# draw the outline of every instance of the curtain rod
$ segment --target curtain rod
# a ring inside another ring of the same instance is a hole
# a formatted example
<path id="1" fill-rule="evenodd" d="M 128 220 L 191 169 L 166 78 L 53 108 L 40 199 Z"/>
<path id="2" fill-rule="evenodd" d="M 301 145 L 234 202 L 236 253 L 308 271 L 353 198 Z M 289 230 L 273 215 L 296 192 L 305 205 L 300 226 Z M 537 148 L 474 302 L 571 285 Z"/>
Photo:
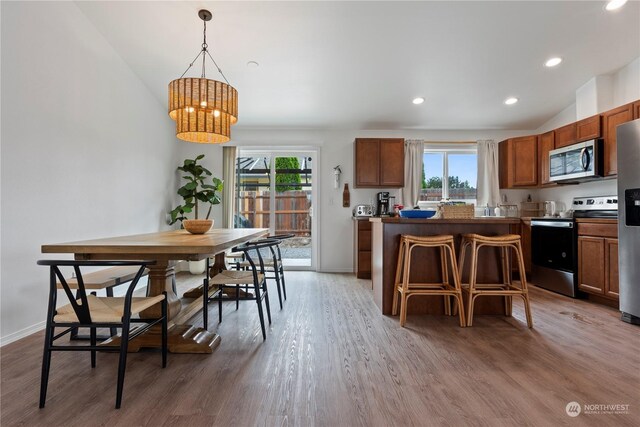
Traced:
<path id="1" fill-rule="evenodd" d="M 475 144 L 478 142 L 474 141 L 432 141 L 424 140 L 424 144 L 448 144 L 446 145 L 458 144 L 462 145 L 463 144 Z"/>

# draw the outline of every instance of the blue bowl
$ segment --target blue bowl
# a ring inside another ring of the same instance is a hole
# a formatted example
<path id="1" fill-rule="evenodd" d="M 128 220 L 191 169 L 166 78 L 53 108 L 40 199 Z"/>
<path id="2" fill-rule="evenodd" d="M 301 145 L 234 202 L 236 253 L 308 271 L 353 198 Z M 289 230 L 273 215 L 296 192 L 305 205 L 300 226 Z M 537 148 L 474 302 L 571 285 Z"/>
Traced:
<path id="1" fill-rule="evenodd" d="M 404 210 L 400 210 L 400 217 L 405 218 L 430 218 L 434 216 L 436 212 L 435 210 L 422 210 L 402 209 Z"/>

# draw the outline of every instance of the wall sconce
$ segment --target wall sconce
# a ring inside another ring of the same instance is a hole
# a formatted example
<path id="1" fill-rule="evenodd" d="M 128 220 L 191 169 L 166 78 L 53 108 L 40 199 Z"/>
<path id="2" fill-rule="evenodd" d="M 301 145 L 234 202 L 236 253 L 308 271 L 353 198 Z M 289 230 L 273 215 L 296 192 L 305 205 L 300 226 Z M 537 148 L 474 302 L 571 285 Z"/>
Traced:
<path id="1" fill-rule="evenodd" d="M 340 186 L 340 176 L 342 172 L 341 171 L 340 165 L 338 165 L 333 168 L 334 170 L 334 189 L 338 189 Z"/>

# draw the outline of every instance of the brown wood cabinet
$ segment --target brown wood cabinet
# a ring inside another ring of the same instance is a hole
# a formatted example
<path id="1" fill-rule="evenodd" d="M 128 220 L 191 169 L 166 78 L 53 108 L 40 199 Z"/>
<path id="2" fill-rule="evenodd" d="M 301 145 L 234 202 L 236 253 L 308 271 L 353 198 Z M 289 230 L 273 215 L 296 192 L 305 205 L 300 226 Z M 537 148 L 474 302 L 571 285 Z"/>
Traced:
<path id="1" fill-rule="evenodd" d="M 633 103 L 628 104 L 603 113 L 602 123 L 604 142 L 604 172 L 605 176 L 617 175 L 617 141 L 616 130 L 617 126 L 634 119 Z"/>
<path id="2" fill-rule="evenodd" d="M 501 142 L 499 149 L 499 173 L 501 188 L 526 187 L 537 186 L 538 182 L 538 139 L 535 135 L 531 136 L 512 138 Z"/>
<path id="3" fill-rule="evenodd" d="M 499 143 L 499 185 L 500 189 L 510 188 L 508 176 L 508 170 L 510 167 L 510 163 L 508 153 L 508 140 Z"/>
<path id="4" fill-rule="evenodd" d="M 613 221 L 602 221 L 586 220 L 578 220 L 578 285 L 579 289 L 590 294 L 602 296 L 610 299 L 617 300 L 619 296 L 618 263 L 618 252 L 617 223 Z"/>
<path id="5" fill-rule="evenodd" d="M 607 276 L 605 279 L 605 296 L 617 299 L 619 298 L 619 286 L 618 263 L 618 239 L 614 239 L 606 238 L 604 242 L 605 244 L 605 269 Z"/>
<path id="6" fill-rule="evenodd" d="M 605 281 L 604 239 L 599 237 L 578 236 L 578 258 L 579 280 L 579 289 L 583 291 L 600 295 L 604 295 Z"/>
<path id="7" fill-rule="evenodd" d="M 363 279 L 371 279 L 371 223 L 367 218 L 355 220 L 356 221 L 355 229 L 356 231 L 355 235 L 356 273 L 356 277 Z"/>
<path id="8" fill-rule="evenodd" d="M 600 138 L 601 136 L 601 115 L 596 115 L 591 117 L 581 120 L 576 123 L 576 141 L 579 142 Z"/>
<path id="9" fill-rule="evenodd" d="M 358 138 L 355 142 L 355 187 L 366 188 L 375 188 L 382 187 L 391 188 L 404 186 L 404 139 L 399 138 L 389 139 Z"/>
<path id="10" fill-rule="evenodd" d="M 576 139 L 577 129 L 576 123 L 572 123 L 561 127 L 555 130 L 555 148 L 560 148 L 571 145 L 576 143 Z"/>
<path id="11" fill-rule="evenodd" d="M 640 100 L 597 115 L 586 118 L 577 122 L 566 125 L 552 131 L 536 136 L 512 138 L 501 142 L 499 146 L 499 183 L 501 189 L 524 187 L 557 185 L 549 180 L 549 162 L 548 155 L 549 151 L 583 141 L 600 138 L 604 138 L 604 172 L 605 176 L 617 175 L 617 160 L 616 129 L 618 125 L 640 117 Z"/>
<path id="12" fill-rule="evenodd" d="M 538 157 L 539 169 L 539 182 L 541 186 L 556 185 L 554 182 L 550 181 L 550 173 L 549 152 L 555 148 L 555 132 L 551 131 L 543 134 L 538 137 L 538 149 L 539 153 Z"/>

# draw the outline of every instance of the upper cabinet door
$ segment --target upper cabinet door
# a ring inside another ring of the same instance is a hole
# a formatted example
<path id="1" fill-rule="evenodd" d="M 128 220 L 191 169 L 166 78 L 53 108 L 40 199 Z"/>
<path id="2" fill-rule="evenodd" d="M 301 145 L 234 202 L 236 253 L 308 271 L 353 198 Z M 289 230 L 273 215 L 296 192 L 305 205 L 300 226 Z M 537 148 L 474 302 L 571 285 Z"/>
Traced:
<path id="1" fill-rule="evenodd" d="M 596 115 L 591 117 L 581 120 L 576 123 L 577 139 L 576 137 L 577 142 L 589 140 L 599 138 L 601 137 L 601 115 Z"/>
<path id="2" fill-rule="evenodd" d="M 512 158 L 513 186 L 536 186 L 538 183 L 538 161 L 537 136 L 529 136 L 525 137 L 512 138 L 512 148 L 511 152 Z"/>
<path id="3" fill-rule="evenodd" d="M 404 187 L 404 139 L 380 139 L 380 186 L 385 187 Z"/>
<path id="4" fill-rule="evenodd" d="M 616 130 L 617 126 L 626 122 L 633 120 L 634 115 L 632 102 L 631 103 L 609 111 L 603 114 L 604 146 L 604 160 L 605 176 L 617 175 L 617 139 Z"/>
<path id="5" fill-rule="evenodd" d="M 634 119 L 640 119 L 640 101 L 637 101 L 633 103 L 634 115 Z"/>
<path id="6" fill-rule="evenodd" d="M 380 178 L 379 172 L 380 154 L 380 141 L 377 139 L 356 139 L 355 148 L 355 187 L 378 186 Z"/>
<path id="7" fill-rule="evenodd" d="M 576 123 L 572 123 L 565 126 L 559 128 L 555 130 L 555 148 L 560 148 L 571 145 L 576 143 Z"/>
<path id="8" fill-rule="evenodd" d="M 555 131 L 550 131 L 539 136 L 538 140 L 539 156 L 538 161 L 540 166 L 539 169 L 539 181 L 540 185 L 556 184 L 550 180 L 550 173 L 549 152 L 555 148 Z"/>

